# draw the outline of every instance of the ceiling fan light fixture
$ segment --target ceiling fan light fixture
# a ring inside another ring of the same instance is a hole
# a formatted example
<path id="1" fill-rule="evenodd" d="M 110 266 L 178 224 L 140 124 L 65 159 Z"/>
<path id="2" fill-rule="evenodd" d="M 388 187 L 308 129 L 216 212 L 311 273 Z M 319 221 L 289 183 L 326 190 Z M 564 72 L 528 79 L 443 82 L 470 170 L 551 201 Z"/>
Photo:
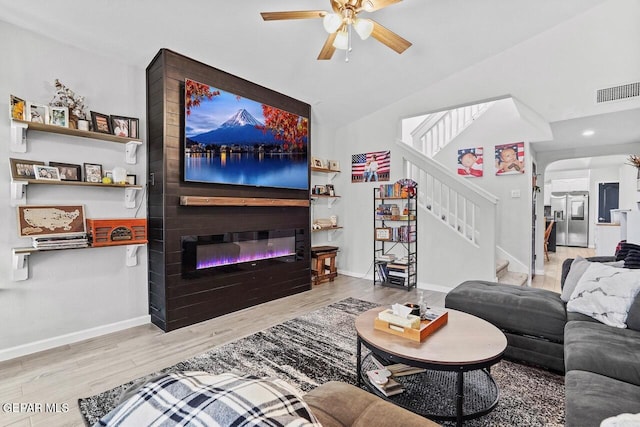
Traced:
<path id="1" fill-rule="evenodd" d="M 356 18 L 353 24 L 354 29 L 362 40 L 366 40 L 371 34 L 373 30 L 374 25 L 372 21 L 367 19 Z"/>
<path id="2" fill-rule="evenodd" d="M 345 31 L 342 31 L 338 32 L 333 43 L 333 46 L 338 49 L 345 50 L 347 50 L 349 46 L 348 33 Z"/>
<path id="3" fill-rule="evenodd" d="M 325 30 L 330 34 L 335 32 L 339 29 L 342 24 L 343 19 L 340 15 L 333 13 L 329 13 L 323 17 L 323 25 Z"/>

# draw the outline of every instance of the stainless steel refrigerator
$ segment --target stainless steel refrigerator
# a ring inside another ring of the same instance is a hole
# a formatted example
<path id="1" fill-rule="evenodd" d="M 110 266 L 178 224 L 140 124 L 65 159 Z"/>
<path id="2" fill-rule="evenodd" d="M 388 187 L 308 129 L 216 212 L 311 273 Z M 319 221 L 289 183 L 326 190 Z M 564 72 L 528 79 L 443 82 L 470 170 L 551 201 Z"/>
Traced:
<path id="1" fill-rule="evenodd" d="M 551 207 L 553 218 L 556 223 L 556 244 L 563 246 L 588 247 L 588 230 L 589 226 L 588 219 L 588 192 L 582 191 L 574 191 L 572 192 L 552 192 L 551 199 Z"/>

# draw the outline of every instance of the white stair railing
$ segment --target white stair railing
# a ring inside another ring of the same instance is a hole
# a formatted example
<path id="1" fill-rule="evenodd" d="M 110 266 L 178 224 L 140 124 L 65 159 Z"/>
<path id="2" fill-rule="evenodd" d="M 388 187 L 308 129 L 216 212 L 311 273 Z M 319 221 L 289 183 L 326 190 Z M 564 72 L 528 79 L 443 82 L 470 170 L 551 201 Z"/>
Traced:
<path id="1" fill-rule="evenodd" d="M 469 267 L 476 269 L 478 279 L 491 280 L 495 279 L 496 221 L 498 198 L 470 181 L 459 176 L 442 165 L 404 142 L 397 140 L 396 149 L 404 160 L 405 175 L 418 183 L 418 206 L 435 220 L 428 223 L 427 230 L 421 225 L 419 229 L 428 234 L 430 226 L 447 227 L 450 238 L 446 245 L 440 245 L 440 249 L 451 251 L 451 260 L 463 255 L 473 260 Z M 451 273 L 451 266 L 442 264 L 443 272 L 433 272 L 437 278 Z"/>
<path id="2" fill-rule="evenodd" d="M 438 113 L 429 114 L 411 133 L 412 146 L 427 156 L 431 158 L 463 131 L 491 106 L 494 101 L 456 108 Z"/>

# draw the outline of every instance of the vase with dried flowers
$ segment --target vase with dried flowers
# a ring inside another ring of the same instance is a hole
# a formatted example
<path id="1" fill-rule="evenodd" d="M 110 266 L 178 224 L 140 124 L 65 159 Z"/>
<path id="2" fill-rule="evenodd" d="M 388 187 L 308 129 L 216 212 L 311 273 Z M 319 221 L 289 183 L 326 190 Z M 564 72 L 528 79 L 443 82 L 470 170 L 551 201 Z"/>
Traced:
<path id="1" fill-rule="evenodd" d="M 88 119 L 87 108 L 84 103 L 84 97 L 78 95 L 73 91 L 62 83 L 58 78 L 54 81 L 56 92 L 49 104 L 50 106 L 63 107 L 67 107 L 69 110 L 69 119 L 70 127 L 78 129 L 87 128 L 82 130 L 88 130 Z"/>

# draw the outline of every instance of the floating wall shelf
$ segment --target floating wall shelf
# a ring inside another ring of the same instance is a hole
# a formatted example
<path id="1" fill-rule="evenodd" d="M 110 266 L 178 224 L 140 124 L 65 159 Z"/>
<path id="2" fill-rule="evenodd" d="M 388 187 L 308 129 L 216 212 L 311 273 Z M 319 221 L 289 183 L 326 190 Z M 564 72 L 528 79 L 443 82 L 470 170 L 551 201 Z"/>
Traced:
<path id="1" fill-rule="evenodd" d="M 125 199 L 124 204 L 126 208 L 136 208 L 136 193 L 142 189 L 142 186 L 138 185 L 105 184 L 101 183 L 94 183 L 78 181 L 54 181 L 31 179 L 26 180 L 11 180 L 11 206 L 25 205 L 27 201 L 26 190 L 28 184 L 47 185 L 63 185 L 111 188 L 120 188 L 125 190 Z"/>
<path id="2" fill-rule="evenodd" d="M 44 250 L 31 247 L 24 247 L 20 248 L 12 248 L 12 281 L 23 281 L 28 279 L 28 257 L 35 253 L 43 253 L 55 251 L 66 250 L 93 249 L 93 247 L 66 249 L 52 249 Z M 125 264 L 129 267 L 136 266 L 138 263 L 137 254 L 138 248 L 144 246 L 144 244 L 132 244 L 126 245 Z M 102 246 L 105 247 L 112 247 L 110 246 Z"/>
<path id="3" fill-rule="evenodd" d="M 10 149 L 12 152 L 23 153 L 27 151 L 27 131 L 31 130 L 77 137 L 125 144 L 125 162 L 128 164 L 137 164 L 136 152 L 138 146 L 142 145 L 142 140 L 135 138 L 122 137 L 110 134 L 81 130 L 58 126 L 31 122 L 21 120 L 11 119 L 11 134 Z"/>

